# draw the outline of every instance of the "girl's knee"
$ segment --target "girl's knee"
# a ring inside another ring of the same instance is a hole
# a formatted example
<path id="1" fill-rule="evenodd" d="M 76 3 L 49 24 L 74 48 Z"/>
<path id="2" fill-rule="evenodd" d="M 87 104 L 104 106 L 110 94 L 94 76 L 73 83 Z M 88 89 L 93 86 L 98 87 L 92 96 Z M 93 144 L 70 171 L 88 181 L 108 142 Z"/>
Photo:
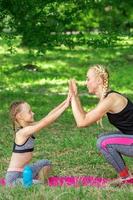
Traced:
<path id="1" fill-rule="evenodd" d="M 44 159 L 42 161 L 44 167 L 47 166 L 52 166 L 52 162 L 50 160 Z"/>
<path id="2" fill-rule="evenodd" d="M 34 164 L 37 166 L 41 168 L 47 166 L 51 166 L 52 165 L 51 161 L 46 159 L 43 159 L 38 161 Z"/>

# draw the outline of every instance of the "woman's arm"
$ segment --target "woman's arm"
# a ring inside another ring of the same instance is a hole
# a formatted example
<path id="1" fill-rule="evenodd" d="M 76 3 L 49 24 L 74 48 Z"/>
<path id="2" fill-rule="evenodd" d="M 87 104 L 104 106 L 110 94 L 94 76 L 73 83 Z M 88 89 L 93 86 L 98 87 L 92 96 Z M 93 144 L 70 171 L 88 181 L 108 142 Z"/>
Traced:
<path id="1" fill-rule="evenodd" d="M 78 127 L 85 127 L 90 125 L 98 120 L 106 114 L 109 110 L 112 104 L 112 102 L 111 97 L 106 97 L 103 101 L 98 104 L 96 108 L 86 113 L 81 111 L 78 101 L 79 97 L 75 94 L 73 86 L 73 85 L 71 82 L 70 89 L 72 95 L 71 102 L 71 104 L 73 113 L 76 123 Z"/>
<path id="2" fill-rule="evenodd" d="M 79 108 L 78 105 L 77 101 L 76 96 L 72 96 L 72 98 L 71 102 L 73 114 L 78 127 L 85 127 L 90 125 L 95 122 L 96 122 L 106 114 L 109 110 L 112 103 L 110 98 L 107 98 L 105 99 L 97 105 L 97 107 L 90 111 L 86 113 L 82 113 Z"/>

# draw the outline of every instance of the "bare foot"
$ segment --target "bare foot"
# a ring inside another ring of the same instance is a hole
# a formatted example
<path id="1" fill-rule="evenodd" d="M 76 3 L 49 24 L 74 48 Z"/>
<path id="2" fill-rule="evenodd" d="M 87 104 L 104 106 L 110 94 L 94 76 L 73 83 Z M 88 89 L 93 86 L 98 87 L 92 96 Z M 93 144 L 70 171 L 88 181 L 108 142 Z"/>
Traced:
<path id="1" fill-rule="evenodd" d="M 38 175 L 38 179 L 44 184 L 46 184 L 48 180 L 49 174 L 50 173 L 52 168 L 50 167 L 52 166 L 47 166 L 43 167 L 39 172 Z"/>
<path id="2" fill-rule="evenodd" d="M 131 175 L 127 176 L 129 177 L 123 178 L 119 177 L 119 178 L 114 179 L 110 181 L 105 184 L 106 187 L 113 186 L 120 186 L 125 182 L 129 180 L 133 179 L 133 176 Z"/>

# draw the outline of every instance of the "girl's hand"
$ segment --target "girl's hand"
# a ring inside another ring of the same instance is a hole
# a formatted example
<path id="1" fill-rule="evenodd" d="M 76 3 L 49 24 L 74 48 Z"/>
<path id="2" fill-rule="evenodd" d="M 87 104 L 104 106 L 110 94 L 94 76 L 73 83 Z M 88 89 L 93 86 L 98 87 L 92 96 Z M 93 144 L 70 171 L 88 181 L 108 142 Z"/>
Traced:
<path id="1" fill-rule="evenodd" d="M 67 98 L 65 103 L 66 107 L 69 107 L 71 100 L 72 95 L 71 94 L 69 90 Z"/>

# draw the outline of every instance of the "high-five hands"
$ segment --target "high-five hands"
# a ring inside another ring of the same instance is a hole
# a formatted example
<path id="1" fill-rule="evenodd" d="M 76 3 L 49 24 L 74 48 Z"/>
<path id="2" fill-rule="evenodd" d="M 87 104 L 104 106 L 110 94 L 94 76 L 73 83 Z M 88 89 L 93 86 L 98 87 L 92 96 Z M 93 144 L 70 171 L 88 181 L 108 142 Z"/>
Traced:
<path id="1" fill-rule="evenodd" d="M 71 102 L 72 96 L 76 96 L 77 94 L 77 90 L 76 81 L 73 79 L 69 81 L 69 88 L 68 95 L 65 101 L 66 108 L 67 106 L 68 108 Z"/>
<path id="2" fill-rule="evenodd" d="M 66 102 L 65 103 L 67 108 L 69 106 L 71 102 L 71 98 L 72 96 L 70 92 L 70 88 L 68 94 L 68 95 L 66 99 Z"/>
<path id="3" fill-rule="evenodd" d="M 76 96 L 77 94 L 77 88 L 76 81 L 73 79 L 69 81 L 69 91 L 71 95 L 72 96 Z"/>

